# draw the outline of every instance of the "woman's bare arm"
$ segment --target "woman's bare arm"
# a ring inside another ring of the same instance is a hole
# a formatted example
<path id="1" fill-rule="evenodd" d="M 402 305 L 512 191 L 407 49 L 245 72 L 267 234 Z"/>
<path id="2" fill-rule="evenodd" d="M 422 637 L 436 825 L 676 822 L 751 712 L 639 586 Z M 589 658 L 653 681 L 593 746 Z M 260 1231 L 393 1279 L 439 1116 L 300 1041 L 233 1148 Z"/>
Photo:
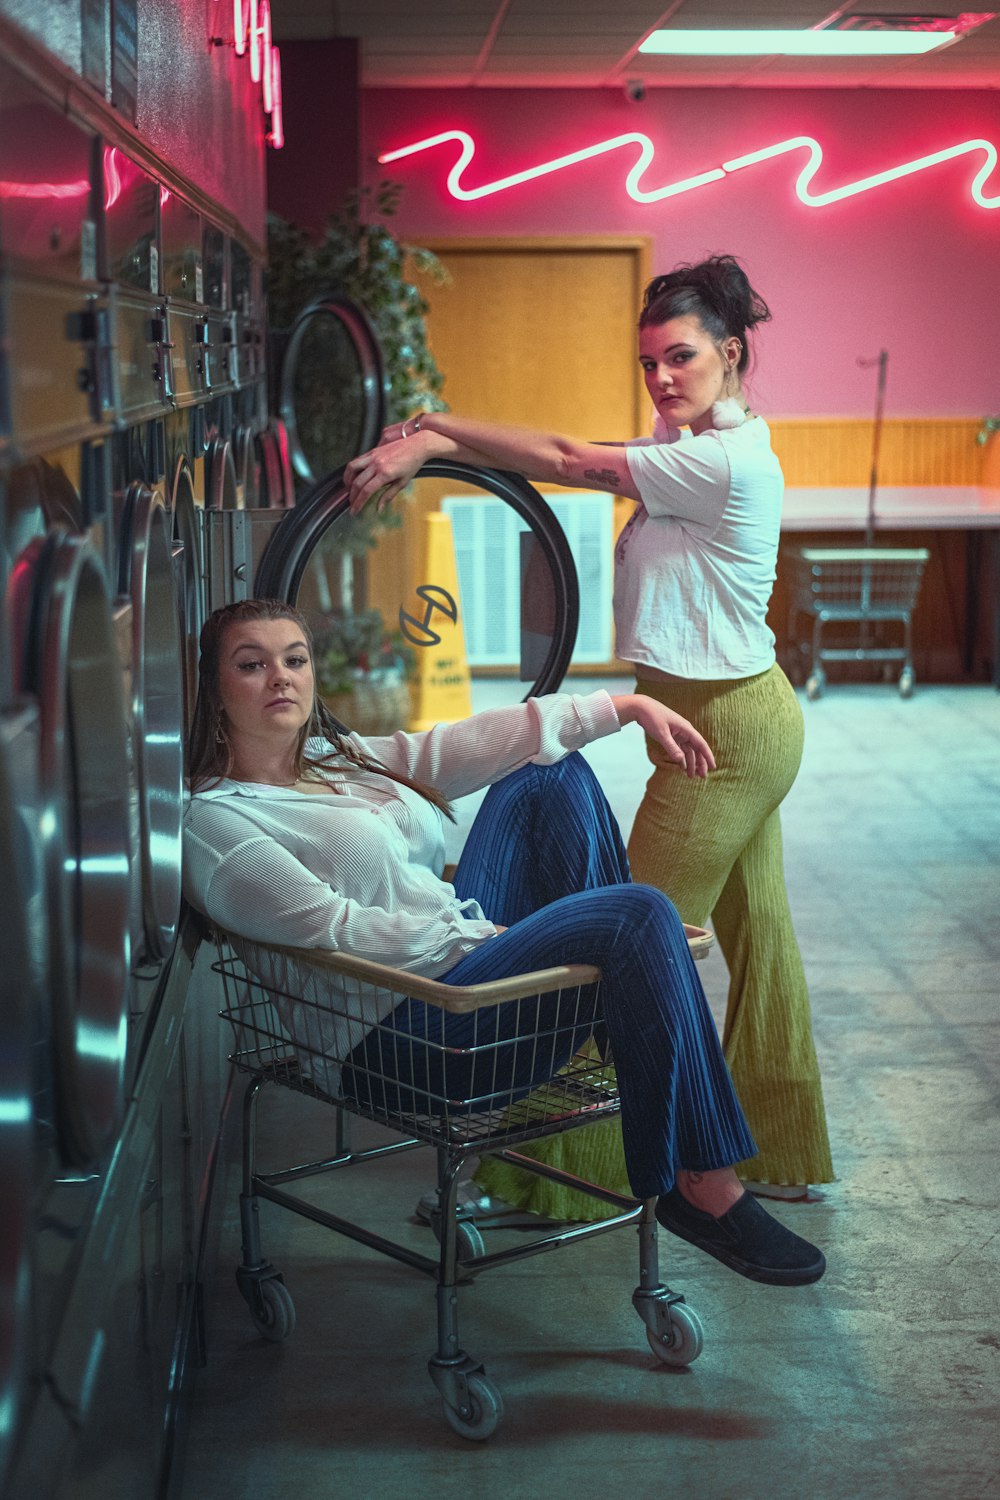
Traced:
<path id="1" fill-rule="evenodd" d="M 484 422 L 437 412 L 419 415 L 419 430 L 414 430 L 415 417 L 386 429 L 379 446 L 351 461 L 345 471 L 352 511 L 358 512 L 376 496 L 381 507 L 410 482 L 423 465 L 435 459 L 448 459 L 514 471 L 531 480 L 614 493 L 636 500 L 640 498 L 630 475 L 623 448 L 609 451 L 609 445 L 526 428 Z"/>

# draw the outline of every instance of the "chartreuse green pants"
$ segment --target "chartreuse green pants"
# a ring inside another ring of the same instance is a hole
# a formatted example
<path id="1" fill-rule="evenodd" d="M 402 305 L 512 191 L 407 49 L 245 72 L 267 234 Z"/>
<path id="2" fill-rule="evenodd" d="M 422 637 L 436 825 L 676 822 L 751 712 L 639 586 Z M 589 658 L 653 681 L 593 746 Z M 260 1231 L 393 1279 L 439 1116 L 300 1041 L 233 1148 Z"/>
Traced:
<path id="1" fill-rule="evenodd" d="M 803 749 L 803 721 L 800 706 L 784 673 L 776 666 L 748 679 L 699 682 L 638 679 L 635 689 L 670 705 L 697 726 L 713 748 L 718 768 L 704 781 L 692 780 L 667 760 L 659 744 L 646 740 L 653 767 L 627 849 L 633 880 L 658 887 L 672 899 L 684 922 L 713 927 L 728 966 L 730 981 L 723 1042 L 727 1063 L 759 1153 L 736 1167 L 742 1177 L 775 1183 L 823 1183 L 834 1179 L 804 971 L 793 928 L 784 876 L 779 808 L 797 773 Z M 618 1122 L 613 1119 L 520 1148 L 527 1153 L 620 1192 L 629 1192 Z M 595 1218 L 606 1214 L 595 1200 L 487 1158 L 476 1173 L 476 1182 L 488 1193 L 552 1218 Z"/>

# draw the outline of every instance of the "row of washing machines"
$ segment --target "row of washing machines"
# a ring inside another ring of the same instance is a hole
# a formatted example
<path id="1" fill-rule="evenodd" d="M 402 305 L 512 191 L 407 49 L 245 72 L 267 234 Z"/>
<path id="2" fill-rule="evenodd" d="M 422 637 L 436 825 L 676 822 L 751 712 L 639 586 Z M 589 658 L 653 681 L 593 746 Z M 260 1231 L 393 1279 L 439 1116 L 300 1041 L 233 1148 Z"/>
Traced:
<path id="1" fill-rule="evenodd" d="M 188 999 L 197 942 L 182 920 L 180 847 L 184 734 L 193 692 L 198 629 L 211 600 L 206 587 L 204 512 L 285 511 L 293 486 L 281 427 L 268 419 L 261 254 L 0 62 L 0 881 L 0 1205 L 0 1490 L 11 1498 L 168 1493 L 183 1371 L 199 1332 L 197 1280 L 225 1076 L 217 1021 L 194 1014 Z"/>

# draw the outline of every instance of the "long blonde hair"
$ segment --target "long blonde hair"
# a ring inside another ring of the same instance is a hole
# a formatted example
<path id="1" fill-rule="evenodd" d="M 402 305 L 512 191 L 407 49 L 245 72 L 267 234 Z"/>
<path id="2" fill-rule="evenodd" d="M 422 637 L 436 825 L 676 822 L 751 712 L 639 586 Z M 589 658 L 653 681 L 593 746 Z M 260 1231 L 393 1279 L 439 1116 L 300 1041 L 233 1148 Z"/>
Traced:
<path id="1" fill-rule="evenodd" d="M 200 637 L 199 684 L 188 744 L 188 779 L 192 793 L 231 774 L 235 760 L 227 732 L 219 685 L 220 660 L 224 636 L 231 626 L 253 622 L 287 620 L 298 627 L 313 660 L 313 637 L 305 617 L 292 606 L 278 599 L 245 600 L 216 609 L 204 623 Z M 388 767 L 360 750 L 351 738 L 349 728 L 335 718 L 315 691 L 312 714 L 298 733 L 293 765 L 296 778 L 327 768 L 340 759 L 360 770 L 380 774 L 417 792 L 454 821 L 451 805 L 440 792 Z M 331 752 L 318 756 L 306 753 L 307 740 L 318 737 L 329 741 Z"/>

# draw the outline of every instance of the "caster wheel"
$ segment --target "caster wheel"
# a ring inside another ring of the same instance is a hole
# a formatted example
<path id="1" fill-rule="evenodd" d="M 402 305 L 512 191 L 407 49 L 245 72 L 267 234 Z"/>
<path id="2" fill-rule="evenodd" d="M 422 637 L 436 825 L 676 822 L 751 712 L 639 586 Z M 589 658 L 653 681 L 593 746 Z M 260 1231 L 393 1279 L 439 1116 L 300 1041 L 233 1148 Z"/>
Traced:
<path id="1" fill-rule="evenodd" d="M 816 671 L 809 675 L 806 681 L 805 686 L 806 694 L 809 701 L 816 701 L 821 697 L 825 686 L 825 676 L 822 672 Z"/>
<path id="2" fill-rule="evenodd" d="M 472 1374 L 467 1378 L 467 1385 L 469 1406 L 464 1412 L 445 1403 L 444 1410 L 447 1421 L 455 1432 L 466 1439 L 480 1441 L 487 1439 L 494 1433 L 503 1415 L 503 1403 L 499 1390 L 490 1379 L 483 1375 Z"/>
<path id="3" fill-rule="evenodd" d="M 485 1243 L 479 1230 L 471 1222 L 459 1220 L 456 1226 L 458 1257 L 460 1261 L 468 1260 L 485 1253 Z"/>
<path id="4" fill-rule="evenodd" d="M 485 1243 L 481 1234 L 471 1219 L 458 1218 L 456 1225 L 457 1255 L 460 1262 L 467 1261 L 485 1253 Z M 431 1225 L 439 1244 L 441 1239 L 441 1214 L 436 1212 L 432 1216 Z"/>
<path id="5" fill-rule="evenodd" d="M 281 1342 L 293 1332 L 296 1324 L 296 1317 L 293 1299 L 284 1283 L 274 1278 L 261 1281 L 259 1288 L 260 1299 L 263 1311 L 250 1302 L 251 1317 L 260 1335 L 271 1342 Z"/>
<path id="6" fill-rule="evenodd" d="M 915 675 L 912 669 L 906 668 L 901 673 L 898 680 L 898 691 L 901 698 L 907 699 L 912 697 L 915 684 Z"/>
<path id="7" fill-rule="evenodd" d="M 663 1363 L 678 1367 L 690 1365 L 703 1351 L 703 1330 L 697 1315 L 685 1303 L 673 1304 L 669 1309 L 670 1327 L 668 1336 L 664 1338 L 647 1328 L 647 1340 L 654 1355 Z"/>

